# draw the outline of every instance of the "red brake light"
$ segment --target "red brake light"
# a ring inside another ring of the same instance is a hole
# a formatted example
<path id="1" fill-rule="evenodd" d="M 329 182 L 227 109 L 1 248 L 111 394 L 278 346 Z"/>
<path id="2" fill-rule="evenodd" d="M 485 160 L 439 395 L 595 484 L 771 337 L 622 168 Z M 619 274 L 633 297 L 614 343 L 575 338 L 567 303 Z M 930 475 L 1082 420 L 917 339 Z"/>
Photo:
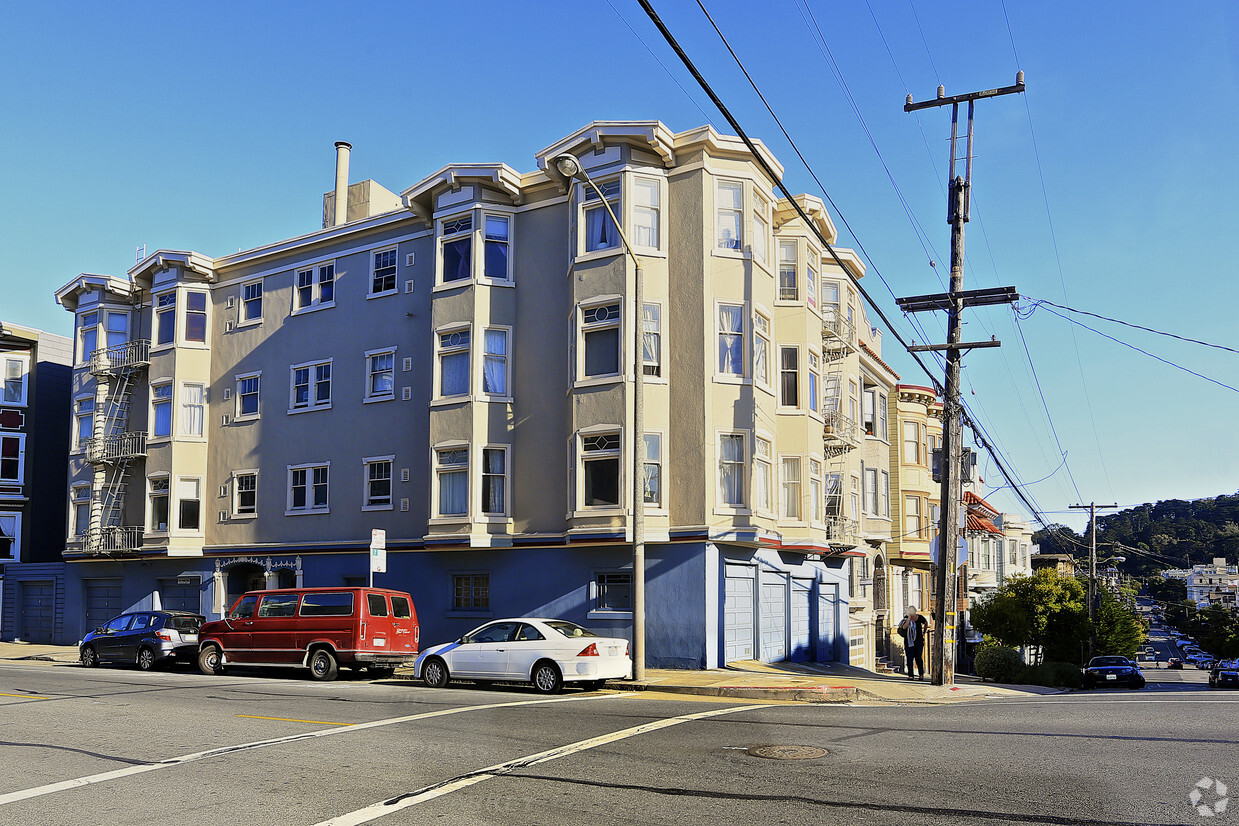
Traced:
<path id="1" fill-rule="evenodd" d="M 577 655 L 578 657 L 595 656 L 600 656 L 595 643 L 592 643 L 588 646 Z"/>
<path id="2" fill-rule="evenodd" d="M 166 641 L 172 641 L 171 635 L 165 632 L 160 632 L 155 635 L 160 639 Z"/>
<path id="3" fill-rule="evenodd" d="M 631 644 L 630 642 L 626 644 L 625 655 L 626 656 L 631 656 Z"/>

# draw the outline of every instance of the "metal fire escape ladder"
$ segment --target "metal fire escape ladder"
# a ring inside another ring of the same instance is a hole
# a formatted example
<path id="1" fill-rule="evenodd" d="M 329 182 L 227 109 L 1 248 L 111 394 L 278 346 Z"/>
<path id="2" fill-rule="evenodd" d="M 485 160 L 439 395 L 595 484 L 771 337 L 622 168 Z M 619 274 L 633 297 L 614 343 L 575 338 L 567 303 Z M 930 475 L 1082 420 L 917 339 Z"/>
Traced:
<path id="1" fill-rule="evenodd" d="M 843 550 L 855 547 L 859 541 L 859 526 L 857 521 L 848 517 L 845 506 L 849 481 L 846 462 L 847 454 L 861 444 L 859 423 L 844 413 L 846 358 L 857 350 L 853 325 L 836 312 L 827 314 L 823 321 L 822 347 L 823 409 L 825 417 L 823 449 L 828 469 L 826 512 L 827 537 L 832 547 Z"/>
<path id="2" fill-rule="evenodd" d="M 128 430 L 130 409 L 136 384 L 149 363 L 149 340 L 136 340 L 94 351 L 91 360 L 91 370 L 96 376 L 97 381 L 107 383 L 109 392 L 102 412 L 103 420 L 102 435 L 90 439 L 86 447 L 87 458 L 103 475 L 103 485 L 92 492 L 93 497 L 101 506 L 101 517 L 97 527 L 93 526 L 87 535 L 87 552 L 95 554 L 112 555 L 136 552 L 142 545 L 143 526 L 126 526 L 123 522 L 129 479 L 135 463 L 146 456 L 147 433 Z"/>

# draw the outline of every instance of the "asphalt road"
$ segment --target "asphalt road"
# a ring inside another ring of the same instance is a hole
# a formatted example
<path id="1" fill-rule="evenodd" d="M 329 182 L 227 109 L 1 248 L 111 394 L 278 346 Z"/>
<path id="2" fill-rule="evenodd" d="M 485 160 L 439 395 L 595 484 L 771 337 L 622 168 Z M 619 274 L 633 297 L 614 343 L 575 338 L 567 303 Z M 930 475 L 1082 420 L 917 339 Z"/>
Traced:
<path id="1" fill-rule="evenodd" d="M 39 824 L 319 824 L 324 823 L 443 824 L 1024 824 L 1226 823 L 1234 813 L 1204 820 L 1193 807 L 1188 794 L 1206 776 L 1239 790 L 1239 693 L 1212 692 L 1199 682 L 1173 682 L 1139 691 L 1109 690 L 1024 699 L 918 706 L 768 705 L 683 699 L 651 693 L 571 692 L 549 699 L 522 688 L 433 690 L 411 682 L 311 682 L 302 675 L 265 672 L 208 677 L 183 670 L 145 674 L 131 669 L 4 663 L 0 673 L 0 824 Z M 753 754 L 766 746 L 774 756 L 808 759 L 771 759 Z M 1201 795 L 1202 806 L 1214 803 L 1213 786 Z"/>

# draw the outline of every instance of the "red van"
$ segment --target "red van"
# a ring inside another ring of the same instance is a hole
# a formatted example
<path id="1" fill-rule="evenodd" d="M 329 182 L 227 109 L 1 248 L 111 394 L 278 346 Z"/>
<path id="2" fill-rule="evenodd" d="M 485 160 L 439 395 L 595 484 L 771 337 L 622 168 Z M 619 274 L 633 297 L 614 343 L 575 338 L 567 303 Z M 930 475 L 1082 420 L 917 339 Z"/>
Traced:
<path id="1" fill-rule="evenodd" d="M 204 623 L 199 631 L 198 666 L 204 674 L 220 674 L 228 664 L 306 666 L 315 680 L 334 680 L 340 668 L 365 668 L 376 677 L 389 677 L 398 665 L 413 664 L 419 649 L 419 629 L 413 601 L 406 592 L 364 587 L 298 588 L 252 591 L 240 596 L 222 620 Z"/>

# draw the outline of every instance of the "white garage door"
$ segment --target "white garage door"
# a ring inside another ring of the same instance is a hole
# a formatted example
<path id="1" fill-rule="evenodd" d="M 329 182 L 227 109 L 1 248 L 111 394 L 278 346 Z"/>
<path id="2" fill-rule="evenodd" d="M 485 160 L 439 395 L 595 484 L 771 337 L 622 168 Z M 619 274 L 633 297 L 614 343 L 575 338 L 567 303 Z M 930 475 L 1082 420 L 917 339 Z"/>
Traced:
<path id="1" fill-rule="evenodd" d="M 793 578 L 791 582 L 791 610 L 790 625 L 791 649 L 788 656 L 789 660 L 804 661 L 812 659 L 811 606 L 813 580 L 807 579 Z"/>
<path id="2" fill-rule="evenodd" d="M 760 595 L 761 660 L 767 662 L 781 661 L 787 658 L 787 613 L 786 609 L 787 591 L 787 581 L 785 576 L 771 572 L 762 572 Z"/>
<path id="3" fill-rule="evenodd" d="M 724 656 L 726 662 L 754 659 L 754 569 L 748 566 L 725 565 L 724 626 Z"/>

